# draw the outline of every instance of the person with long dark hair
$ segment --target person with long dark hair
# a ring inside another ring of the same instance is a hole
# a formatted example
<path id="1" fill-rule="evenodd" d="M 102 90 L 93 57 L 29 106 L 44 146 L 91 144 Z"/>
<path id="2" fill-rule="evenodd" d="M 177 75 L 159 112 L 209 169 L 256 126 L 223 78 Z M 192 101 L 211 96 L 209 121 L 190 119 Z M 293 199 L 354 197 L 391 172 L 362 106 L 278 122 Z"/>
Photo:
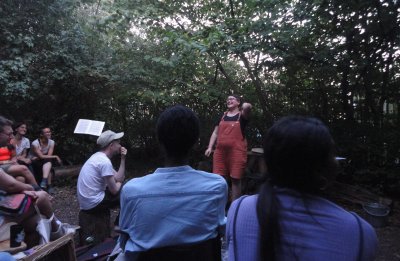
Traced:
<path id="1" fill-rule="evenodd" d="M 327 127 L 319 119 L 295 116 L 283 118 L 272 126 L 265 137 L 264 154 L 268 172 L 268 180 L 262 187 L 258 195 L 244 196 L 233 202 L 228 214 L 227 231 L 227 238 L 229 260 L 239 261 L 276 260 L 374 260 L 377 249 L 377 238 L 374 229 L 365 221 L 356 214 L 347 211 L 322 196 L 322 191 L 334 180 L 337 167 L 334 150 L 334 142 Z"/>
<path id="2" fill-rule="evenodd" d="M 28 152 L 30 148 L 30 143 L 29 139 L 25 136 L 27 132 L 27 126 L 25 122 L 18 122 L 13 125 L 14 132 L 14 137 L 13 144 L 15 147 L 16 157 L 19 164 L 22 164 L 28 166 L 32 163 L 30 158 L 28 156 Z"/>

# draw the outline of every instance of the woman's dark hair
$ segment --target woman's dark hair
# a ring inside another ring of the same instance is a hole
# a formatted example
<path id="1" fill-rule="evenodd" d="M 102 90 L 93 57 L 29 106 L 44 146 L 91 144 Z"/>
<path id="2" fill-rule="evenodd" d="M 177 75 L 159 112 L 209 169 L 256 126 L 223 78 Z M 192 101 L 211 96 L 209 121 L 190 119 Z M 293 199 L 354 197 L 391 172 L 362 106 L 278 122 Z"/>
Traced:
<path id="1" fill-rule="evenodd" d="M 227 96 L 229 96 L 235 97 L 235 98 L 239 103 L 239 107 L 242 105 L 243 101 L 242 97 L 236 94 L 231 94 Z"/>
<path id="2" fill-rule="evenodd" d="M 194 112 L 186 107 L 180 105 L 176 105 L 165 110 L 160 116 L 157 122 L 157 135 L 159 142 L 163 145 L 168 156 L 176 158 L 180 158 L 185 157 L 193 146 L 197 141 L 199 137 L 199 120 Z"/>
<path id="3" fill-rule="evenodd" d="M 279 206 L 273 187 L 276 186 L 288 188 L 295 190 L 303 194 L 318 194 L 320 190 L 327 182 L 333 178 L 336 168 L 336 162 L 334 158 L 334 143 L 328 128 L 319 120 L 315 118 L 296 116 L 289 116 L 281 119 L 272 126 L 267 133 L 264 144 L 264 155 L 268 172 L 268 181 L 262 187 L 260 191 L 257 203 L 257 215 L 261 230 L 260 243 L 260 248 L 262 260 L 275 260 L 280 241 L 280 232 L 278 212 Z"/>
<path id="4" fill-rule="evenodd" d="M 50 130 L 50 127 L 48 127 L 44 126 L 46 127 L 41 127 L 38 131 L 39 137 L 43 135 L 44 135 L 44 129 L 49 128 Z"/>
<path id="5" fill-rule="evenodd" d="M 21 121 L 19 122 L 17 122 L 13 124 L 13 129 L 15 134 L 16 133 L 16 129 L 23 125 L 27 125 L 25 122 Z"/>

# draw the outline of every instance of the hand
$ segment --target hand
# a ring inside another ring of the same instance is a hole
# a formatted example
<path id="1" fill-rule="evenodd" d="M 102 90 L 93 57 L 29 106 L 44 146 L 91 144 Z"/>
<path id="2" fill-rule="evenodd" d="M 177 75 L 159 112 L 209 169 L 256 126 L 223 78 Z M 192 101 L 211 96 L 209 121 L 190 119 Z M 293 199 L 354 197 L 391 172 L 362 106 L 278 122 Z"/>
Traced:
<path id="1" fill-rule="evenodd" d="M 125 147 L 121 147 L 120 150 L 121 158 L 125 158 L 127 154 L 127 149 Z"/>
<path id="2" fill-rule="evenodd" d="M 205 156 L 209 157 L 211 155 L 212 151 L 212 149 L 211 148 L 207 148 L 207 150 L 205 152 Z"/>
<path id="3" fill-rule="evenodd" d="M 37 196 L 36 191 L 24 191 L 24 195 L 25 194 L 31 197 L 34 201 L 38 199 L 38 194 Z"/>
<path id="4" fill-rule="evenodd" d="M 246 102 L 242 104 L 242 109 L 244 110 L 248 110 L 252 108 L 252 105 L 249 103 Z"/>
<path id="5" fill-rule="evenodd" d="M 30 159 L 28 158 L 20 158 L 19 160 L 23 162 L 28 165 L 32 163 Z"/>
<path id="6" fill-rule="evenodd" d="M 60 165 L 62 166 L 63 165 L 62 161 L 59 156 L 55 156 L 57 161 L 59 164 Z"/>

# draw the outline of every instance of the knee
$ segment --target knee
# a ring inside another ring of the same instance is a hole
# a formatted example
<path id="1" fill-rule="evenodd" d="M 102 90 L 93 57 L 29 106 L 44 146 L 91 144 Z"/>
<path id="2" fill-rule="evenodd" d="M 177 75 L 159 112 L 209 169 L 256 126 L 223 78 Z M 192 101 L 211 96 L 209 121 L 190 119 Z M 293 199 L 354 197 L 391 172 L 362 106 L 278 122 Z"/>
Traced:
<path id="1" fill-rule="evenodd" d="M 18 171 L 21 173 L 26 174 L 30 174 L 30 170 L 26 167 L 28 166 L 22 165 L 17 165 L 18 167 Z"/>
<path id="2" fill-rule="evenodd" d="M 40 205 L 50 205 L 51 203 L 50 204 L 51 200 L 51 197 L 47 192 L 43 191 L 37 191 L 36 194 L 38 198 L 37 199 L 37 203 Z"/>
<path id="3" fill-rule="evenodd" d="M 48 169 L 52 167 L 52 162 L 50 161 L 48 162 L 46 162 L 43 166 L 43 168 L 48 168 Z"/>
<path id="4" fill-rule="evenodd" d="M 14 178 L 20 182 L 25 183 L 26 181 L 26 179 L 25 178 L 21 176 L 18 176 Z"/>
<path id="5" fill-rule="evenodd" d="M 49 200 L 50 202 L 51 197 L 47 192 L 43 191 L 37 191 L 36 194 L 38 196 L 38 200 Z"/>

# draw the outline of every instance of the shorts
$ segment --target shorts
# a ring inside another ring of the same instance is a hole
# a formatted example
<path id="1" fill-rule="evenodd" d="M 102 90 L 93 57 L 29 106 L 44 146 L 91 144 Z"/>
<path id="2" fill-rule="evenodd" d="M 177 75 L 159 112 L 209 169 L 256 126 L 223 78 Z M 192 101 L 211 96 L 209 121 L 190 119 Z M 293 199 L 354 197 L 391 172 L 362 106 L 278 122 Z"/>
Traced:
<path id="1" fill-rule="evenodd" d="M 1 163 L 0 168 L 4 170 L 3 171 L 7 173 L 9 169 L 13 164 L 9 163 L 5 163 L 7 164 L 2 164 Z"/>

